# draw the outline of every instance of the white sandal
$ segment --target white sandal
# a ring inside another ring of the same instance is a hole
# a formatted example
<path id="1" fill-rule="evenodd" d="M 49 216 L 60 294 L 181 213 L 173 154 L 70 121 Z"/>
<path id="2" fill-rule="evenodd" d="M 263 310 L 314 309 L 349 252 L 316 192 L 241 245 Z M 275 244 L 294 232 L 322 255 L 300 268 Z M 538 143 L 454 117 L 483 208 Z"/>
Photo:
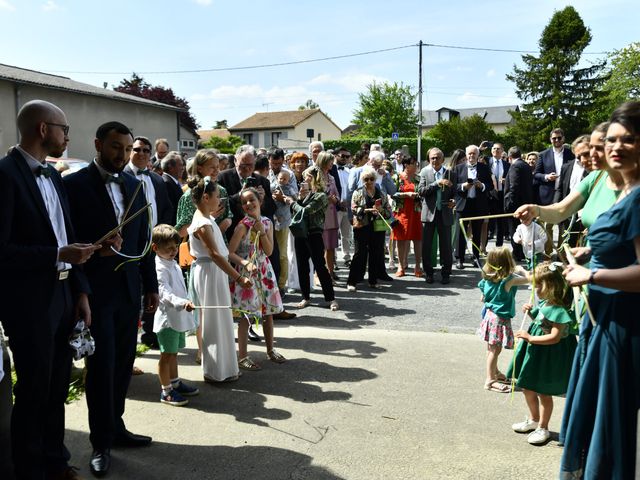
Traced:
<path id="1" fill-rule="evenodd" d="M 310 300 L 306 299 L 301 300 L 296 306 L 296 308 L 301 309 L 305 308 L 310 305 Z"/>
<path id="2" fill-rule="evenodd" d="M 339 310 L 339 306 L 336 300 L 332 300 L 334 301 L 331 301 L 330 306 L 329 306 L 331 311 L 335 311 Z"/>

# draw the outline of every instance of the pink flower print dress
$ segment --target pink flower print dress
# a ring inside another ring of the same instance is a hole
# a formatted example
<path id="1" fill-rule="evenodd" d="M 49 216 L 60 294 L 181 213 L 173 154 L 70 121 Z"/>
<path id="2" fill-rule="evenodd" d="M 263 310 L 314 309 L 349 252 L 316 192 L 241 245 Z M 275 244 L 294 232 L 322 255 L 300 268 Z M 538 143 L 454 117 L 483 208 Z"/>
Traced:
<path id="1" fill-rule="evenodd" d="M 254 222 L 253 218 L 246 216 L 239 222 L 248 228 L 249 232 L 242 240 L 236 252 L 239 256 L 254 263 L 257 268 L 250 276 L 254 286 L 245 289 L 233 280 L 230 285 L 232 304 L 235 316 L 247 315 L 251 317 L 261 318 L 265 315 L 271 315 L 279 313 L 284 310 L 275 274 L 268 256 L 264 252 L 260 243 L 260 237 L 251 229 Z M 271 227 L 271 221 L 266 217 L 260 218 L 266 232 Z M 246 276 L 247 272 L 240 267 L 235 268 Z M 258 238 L 256 250 L 256 236 Z"/>

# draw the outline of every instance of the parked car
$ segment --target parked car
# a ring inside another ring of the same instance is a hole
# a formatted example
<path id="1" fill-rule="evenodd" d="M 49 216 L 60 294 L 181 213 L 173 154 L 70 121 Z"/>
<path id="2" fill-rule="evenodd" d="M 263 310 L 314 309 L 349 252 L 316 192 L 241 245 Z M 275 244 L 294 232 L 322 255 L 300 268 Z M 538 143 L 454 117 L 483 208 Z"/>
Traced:
<path id="1" fill-rule="evenodd" d="M 61 173 L 62 177 L 70 173 L 73 173 L 89 165 L 89 162 L 85 160 L 73 158 L 61 158 L 47 157 L 46 161 Z"/>

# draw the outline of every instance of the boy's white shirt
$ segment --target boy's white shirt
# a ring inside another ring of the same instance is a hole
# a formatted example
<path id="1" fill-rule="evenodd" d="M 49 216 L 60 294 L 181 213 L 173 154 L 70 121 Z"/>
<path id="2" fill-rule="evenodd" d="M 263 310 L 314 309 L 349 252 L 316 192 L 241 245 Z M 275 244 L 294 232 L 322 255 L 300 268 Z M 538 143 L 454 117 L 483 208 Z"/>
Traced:
<path id="1" fill-rule="evenodd" d="M 179 332 L 184 332 L 192 330 L 196 328 L 196 321 L 193 313 L 185 311 L 185 306 L 188 301 L 188 296 L 181 269 L 175 260 L 166 260 L 156 255 L 155 260 L 159 292 L 159 306 L 155 313 L 153 331 L 157 332 L 165 328 L 171 328 Z"/>
<path id="2" fill-rule="evenodd" d="M 532 221 L 529 225 L 521 224 L 517 227 L 513 237 L 514 242 L 522 244 L 524 254 L 526 258 L 531 259 L 534 253 L 540 253 L 544 252 L 545 243 L 547 239 L 547 235 L 544 229 L 538 224 Z"/>

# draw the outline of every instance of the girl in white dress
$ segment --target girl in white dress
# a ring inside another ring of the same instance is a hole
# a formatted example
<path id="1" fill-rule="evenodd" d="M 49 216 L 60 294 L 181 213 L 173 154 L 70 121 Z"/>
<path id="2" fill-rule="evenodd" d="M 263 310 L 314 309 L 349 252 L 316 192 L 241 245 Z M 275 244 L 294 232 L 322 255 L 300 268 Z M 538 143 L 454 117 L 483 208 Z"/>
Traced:
<path id="1" fill-rule="evenodd" d="M 219 193 L 215 182 L 209 176 L 189 183 L 192 199 L 197 208 L 191 224 L 188 229 L 191 255 L 196 258 L 192 266 L 191 275 L 193 301 L 196 306 L 231 306 L 229 283 L 229 276 L 245 288 L 253 286 L 250 280 L 237 272 L 228 262 L 228 250 L 218 226 L 210 216 L 210 212 L 217 211 L 219 204 Z M 202 362 L 204 380 L 208 382 L 233 381 L 237 379 L 239 374 L 235 345 L 234 325 L 230 308 L 212 309 L 200 309 L 200 320 L 202 324 L 202 341 L 203 345 Z"/>

